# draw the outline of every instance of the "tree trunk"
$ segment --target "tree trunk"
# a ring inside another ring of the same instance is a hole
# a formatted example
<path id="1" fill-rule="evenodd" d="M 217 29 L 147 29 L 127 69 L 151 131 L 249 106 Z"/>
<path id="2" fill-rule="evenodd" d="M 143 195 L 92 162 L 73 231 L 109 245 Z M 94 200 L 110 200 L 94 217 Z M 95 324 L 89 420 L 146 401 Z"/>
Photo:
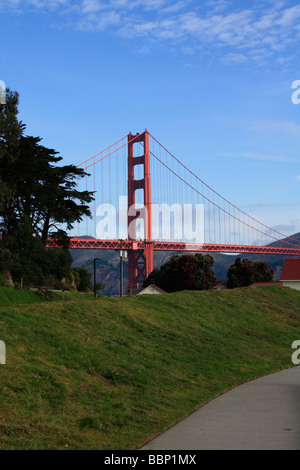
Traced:
<path id="1" fill-rule="evenodd" d="M 42 234 L 42 241 L 45 246 L 47 244 L 49 228 L 50 224 L 50 218 L 51 217 L 47 216 L 44 223 Z"/>

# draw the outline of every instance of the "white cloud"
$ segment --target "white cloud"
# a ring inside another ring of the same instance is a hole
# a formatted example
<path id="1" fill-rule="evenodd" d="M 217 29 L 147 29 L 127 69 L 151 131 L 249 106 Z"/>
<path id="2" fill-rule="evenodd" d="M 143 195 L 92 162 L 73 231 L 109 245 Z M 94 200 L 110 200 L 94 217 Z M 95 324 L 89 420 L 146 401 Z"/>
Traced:
<path id="1" fill-rule="evenodd" d="M 281 15 L 277 20 L 276 18 L 276 22 L 280 27 L 284 28 L 288 28 L 295 25 L 295 23 L 297 24 L 300 17 L 300 5 L 296 5 L 295 7 L 289 8 L 283 10 Z"/>
<path id="2" fill-rule="evenodd" d="M 284 162 L 289 162 L 294 161 L 296 160 L 288 156 L 280 154 L 276 155 L 277 154 L 266 154 L 258 152 L 242 152 L 240 153 L 221 153 L 220 155 L 221 157 L 234 158 L 243 158 L 262 161 Z"/>
<path id="3" fill-rule="evenodd" d="M 226 0 L 209 0 L 207 3 L 208 8 L 212 8 L 215 12 L 223 11 L 230 6 L 230 2 Z"/>
<path id="4" fill-rule="evenodd" d="M 224 62 L 229 63 L 243 63 L 248 61 L 249 59 L 249 57 L 247 55 L 239 53 L 228 53 L 230 54 L 226 54 L 221 60 Z"/>
<path id="5" fill-rule="evenodd" d="M 61 8 L 66 6 L 72 3 L 75 3 L 68 0 L 10 0 L 0 0 L 0 11 L 7 11 L 10 9 L 20 12 L 21 11 L 25 12 L 29 9 L 34 9 L 42 11 L 43 10 L 53 10 Z"/>
<path id="6" fill-rule="evenodd" d="M 279 122 L 271 121 L 257 121 L 251 125 L 250 124 L 250 128 L 252 128 L 255 130 L 265 131 L 269 131 L 276 132 L 276 134 L 283 134 L 290 135 L 294 137 L 300 137 L 300 125 L 290 121 L 277 121 Z"/>
<path id="7" fill-rule="evenodd" d="M 276 225 L 271 227 L 271 228 L 284 234 L 289 234 L 291 235 L 296 233 L 299 228 L 300 227 L 294 224 L 282 224 L 280 225 Z"/>
<path id="8" fill-rule="evenodd" d="M 296 177 L 297 181 L 299 181 L 300 183 L 300 174 Z"/>
<path id="9" fill-rule="evenodd" d="M 83 17 L 83 19 L 77 24 L 77 28 L 86 31 L 99 31 L 107 29 L 110 26 L 116 26 L 120 24 L 121 19 L 120 14 L 115 11 L 105 11 L 100 14 L 96 14 L 96 12 L 90 13 L 87 17 Z"/>
<path id="10" fill-rule="evenodd" d="M 168 41 L 173 40 L 185 42 L 189 42 L 189 47 L 199 48 L 199 46 L 208 45 L 215 48 L 231 48 L 232 52 L 221 55 L 225 61 L 239 63 L 248 59 L 264 64 L 272 55 L 281 53 L 279 63 L 283 62 L 283 52 L 294 43 L 296 36 L 299 35 L 298 12 L 300 15 L 300 6 L 293 9 L 284 8 L 282 3 L 275 2 L 272 9 L 259 10 L 252 8 L 235 11 L 228 11 L 228 4 L 224 2 L 208 2 L 207 5 L 223 7 L 209 13 L 209 9 L 204 13 L 200 14 L 198 10 L 190 8 L 189 10 L 176 15 L 168 15 L 168 22 L 160 17 L 151 20 L 151 29 L 148 22 L 141 19 L 134 21 L 128 19 L 122 27 L 122 34 L 128 33 L 124 35 L 150 37 L 159 41 Z"/>
<path id="11" fill-rule="evenodd" d="M 185 8 L 186 8 L 187 4 L 190 3 L 190 0 L 187 0 L 183 1 L 179 1 L 174 3 L 170 5 L 160 9 L 160 14 L 173 14 Z"/>
<path id="12" fill-rule="evenodd" d="M 101 31 L 105 28 L 114 27 L 114 31 L 125 37 L 134 37 L 154 40 L 160 43 L 182 43 L 182 48 L 187 47 L 196 50 L 209 47 L 220 51 L 220 56 L 226 62 L 240 63 L 248 59 L 258 63 L 265 63 L 272 56 L 279 53 L 278 63 L 282 64 L 286 55 L 285 51 L 299 39 L 300 31 L 299 23 L 300 17 L 300 5 L 291 6 L 281 1 L 264 0 L 251 2 L 246 8 L 242 8 L 241 3 L 225 0 L 207 0 L 200 3 L 194 0 L 83 0 L 0 0 L 0 12 L 10 9 L 23 12 L 30 11 L 55 10 L 70 16 L 67 23 L 88 31 Z"/>
<path id="13" fill-rule="evenodd" d="M 82 5 L 82 12 L 85 13 L 93 13 L 103 9 L 103 4 L 98 0 L 83 0 Z"/>

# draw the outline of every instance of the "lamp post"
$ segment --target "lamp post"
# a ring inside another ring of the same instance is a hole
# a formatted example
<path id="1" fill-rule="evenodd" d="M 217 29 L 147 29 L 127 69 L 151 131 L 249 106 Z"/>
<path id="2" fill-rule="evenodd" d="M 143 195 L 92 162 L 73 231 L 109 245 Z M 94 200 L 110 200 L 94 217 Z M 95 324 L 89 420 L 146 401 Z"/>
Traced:
<path id="1" fill-rule="evenodd" d="M 120 297 L 124 296 L 123 295 L 123 262 L 126 262 L 128 259 L 128 253 L 122 249 L 122 246 L 123 244 L 121 239 L 120 244 L 120 282 Z"/>
<path id="2" fill-rule="evenodd" d="M 94 258 L 94 296 L 96 299 L 96 261 L 101 259 L 99 258 Z"/>
<path id="3" fill-rule="evenodd" d="M 203 290 L 205 290 L 205 259 L 203 254 L 202 253 L 203 267 Z"/>

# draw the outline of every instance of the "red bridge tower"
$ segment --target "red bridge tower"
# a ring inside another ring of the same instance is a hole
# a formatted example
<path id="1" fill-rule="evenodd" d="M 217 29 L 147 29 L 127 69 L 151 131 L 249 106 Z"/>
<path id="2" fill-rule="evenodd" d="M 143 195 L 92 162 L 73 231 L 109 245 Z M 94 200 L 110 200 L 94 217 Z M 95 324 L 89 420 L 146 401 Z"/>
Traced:
<path id="1" fill-rule="evenodd" d="M 129 253 L 128 259 L 129 263 L 129 280 L 128 289 L 129 293 L 141 287 L 142 282 L 146 279 L 153 270 L 153 254 L 154 250 L 152 238 L 151 191 L 150 164 L 149 139 L 149 134 L 147 130 L 144 132 L 135 136 L 130 133 L 128 136 L 128 233 L 129 240 L 133 240 L 132 246 L 133 248 Z M 145 249 L 143 250 L 138 249 L 138 245 L 136 242 L 136 218 L 140 216 L 144 219 Z M 130 210 L 135 204 L 136 200 L 135 195 L 135 191 L 143 188 L 144 196 L 144 206 L 145 210 L 139 214 L 138 211 L 134 216 Z M 134 169 L 138 165 L 144 165 L 144 178 L 136 181 Z M 142 156 L 134 157 L 134 144 L 143 143 L 144 153 Z"/>

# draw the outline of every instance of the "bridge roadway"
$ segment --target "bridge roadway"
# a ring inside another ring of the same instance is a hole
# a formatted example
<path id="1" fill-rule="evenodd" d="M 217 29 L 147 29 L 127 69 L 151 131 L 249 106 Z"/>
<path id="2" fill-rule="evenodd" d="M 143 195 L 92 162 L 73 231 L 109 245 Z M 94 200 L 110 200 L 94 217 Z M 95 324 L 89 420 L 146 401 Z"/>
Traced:
<path id="1" fill-rule="evenodd" d="M 203 252 L 222 253 L 234 253 L 257 254 L 268 254 L 292 256 L 300 256 L 300 244 L 298 248 L 292 246 L 288 247 L 245 245 L 237 245 L 206 243 L 202 244 L 177 242 L 145 241 L 122 240 L 122 250 L 144 250 L 147 244 L 152 244 L 155 251 Z M 93 238 L 72 238 L 70 244 L 70 248 L 75 249 L 90 249 L 113 250 L 120 250 L 120 240 L 100 240 Z"/>

